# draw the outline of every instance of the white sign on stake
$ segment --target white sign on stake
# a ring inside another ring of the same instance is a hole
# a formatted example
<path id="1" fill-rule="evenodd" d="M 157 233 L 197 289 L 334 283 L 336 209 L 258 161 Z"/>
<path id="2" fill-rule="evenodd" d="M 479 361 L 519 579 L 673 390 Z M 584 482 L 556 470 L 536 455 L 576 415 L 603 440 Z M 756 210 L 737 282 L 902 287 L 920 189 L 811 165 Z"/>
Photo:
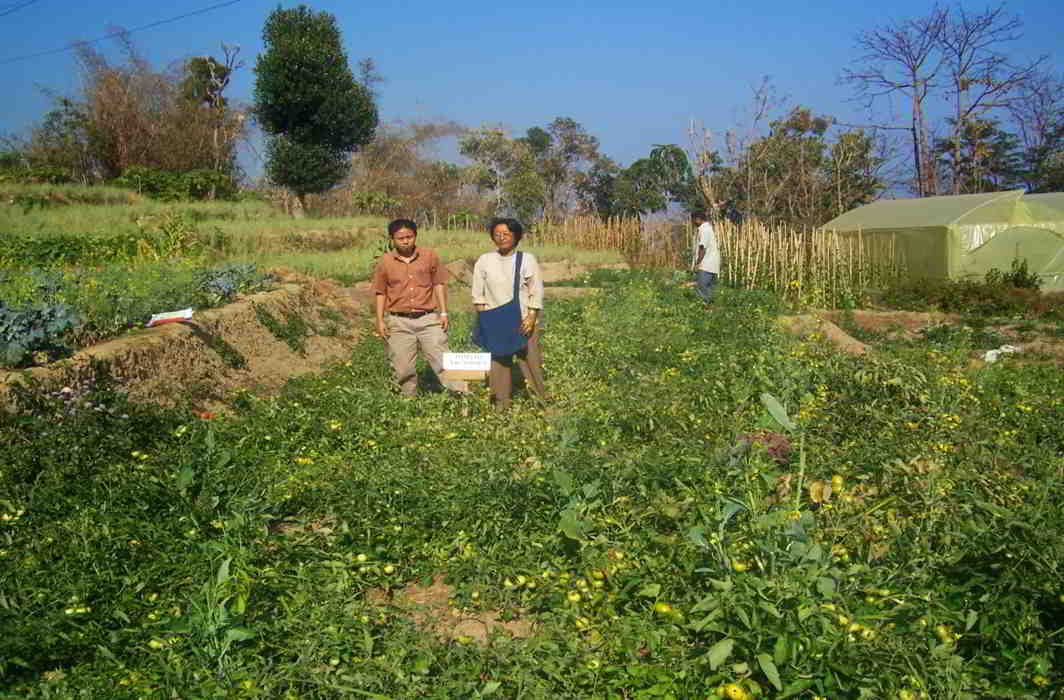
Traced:
<path id="1" fill-rule="evenodd" d="M 481 371 L 485 372 L 489 371 L 491 366 L 491 357 L 490 353 L 465 353 L 445 352 L 443 355 L 443 370 Z"/>

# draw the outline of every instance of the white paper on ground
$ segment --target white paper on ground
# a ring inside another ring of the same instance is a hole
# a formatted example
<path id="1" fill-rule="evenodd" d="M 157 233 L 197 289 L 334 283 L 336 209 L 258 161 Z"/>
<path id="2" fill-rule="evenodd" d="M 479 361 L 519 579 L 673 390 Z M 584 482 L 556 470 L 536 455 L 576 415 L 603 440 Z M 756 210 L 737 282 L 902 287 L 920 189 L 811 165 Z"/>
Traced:
<path id="1" fill-rule="evenodd" d="M 1019 348 L 1011 345 L 1004 345 L 996 349 L 987 351 L 984 356 L 984 361 L 988 363 L 993 363 L 1003 354 L 1019 352 Z"/>
<path id="2" fill-rule="evenodd" d="M 192 308 L 190 307 L 181 310 L 156 314 L 153 314 L 145 327 L 150 327 L 166 323 L 186 320 L 192 317 L 194 312 Z"/>

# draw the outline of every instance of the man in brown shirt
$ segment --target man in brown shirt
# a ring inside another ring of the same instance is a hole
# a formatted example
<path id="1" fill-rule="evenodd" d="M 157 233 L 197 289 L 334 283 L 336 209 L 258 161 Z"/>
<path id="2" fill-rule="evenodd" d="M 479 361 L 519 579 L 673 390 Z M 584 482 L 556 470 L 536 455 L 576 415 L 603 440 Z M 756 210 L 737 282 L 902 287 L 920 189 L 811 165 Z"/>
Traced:
<path id="1" fill-rule="evenodd" d="M 377 333 L 387 340 L 396 381 L 403 396 L 411 397 L 417 394 L 416 358 L 419 345 L 426 360 L 446 388 L 459 392 L 467 391 L 466 382 L 442 380 L 442 356 L 447 350 L 448 321 L 446 287 L 448 272 L 433 250 L 416 247 L 417 225 L 410 219 L 395 219 L 387 227 L 394 249 L 380 256 L 374 271 L 372 286 L 375 296 Z"/>

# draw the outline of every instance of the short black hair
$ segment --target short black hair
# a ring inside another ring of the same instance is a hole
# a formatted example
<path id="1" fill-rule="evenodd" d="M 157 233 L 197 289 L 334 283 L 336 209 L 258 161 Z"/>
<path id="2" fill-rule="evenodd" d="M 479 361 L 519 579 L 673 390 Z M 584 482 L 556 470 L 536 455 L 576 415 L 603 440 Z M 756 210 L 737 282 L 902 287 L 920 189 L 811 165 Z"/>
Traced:
<path id="1" fill-rule="evenodd" d="M 397 218 L 389 223 L 387 229 L 390 236 L 392 237 L 402 229 L 410 229 L 416 236 L 417 232 L 417 224 L 413 220 L 404 218 Z"/>
<path id="2" fill-rule="evenodd" d="M 707 213 L 703 210 L 695 210 L 691 212 L 691 220 L 699 219 L 704 221 L 708 220 Z"/>
<path id="3" fill-rule="evenodd" d="M 515 244 L 520 242 L 524 233 L 523 227 L 519 221 L 515 218 L 497 217 L 492 220 L 488 228 L 489 236 L 493 238 L 494 230 L 497 225 L 506 225 L 508 229 L 513 235 L 515 240 Z"/>

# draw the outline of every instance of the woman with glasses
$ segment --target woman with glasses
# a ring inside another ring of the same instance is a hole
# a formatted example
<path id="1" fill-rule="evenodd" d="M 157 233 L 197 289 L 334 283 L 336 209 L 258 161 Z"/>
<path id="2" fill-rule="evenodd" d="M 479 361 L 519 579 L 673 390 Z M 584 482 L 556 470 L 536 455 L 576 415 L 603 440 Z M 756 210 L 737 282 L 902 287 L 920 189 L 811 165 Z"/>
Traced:
<path id="1" fill-rule="evenodd" d="M 534 255 L 516 250 L 523 236 L 523 227 L 517 220 L 510 218 L 496 218 L 491 222 L 489 233 L 497 250 L 479 256 L 474 267 L 472 282 L 472 300 L 478 316 L 474 340 L 492 354 L 489 384 L 497 409 L 506 410 L 511 406 L 512 382 L 512 369 L 515 359 L 524 377 L 526 388 L 541 401 L 547 398 L 543 375 L 540 342 L 543 301 L 543 283 L 541 271 Z"/>

